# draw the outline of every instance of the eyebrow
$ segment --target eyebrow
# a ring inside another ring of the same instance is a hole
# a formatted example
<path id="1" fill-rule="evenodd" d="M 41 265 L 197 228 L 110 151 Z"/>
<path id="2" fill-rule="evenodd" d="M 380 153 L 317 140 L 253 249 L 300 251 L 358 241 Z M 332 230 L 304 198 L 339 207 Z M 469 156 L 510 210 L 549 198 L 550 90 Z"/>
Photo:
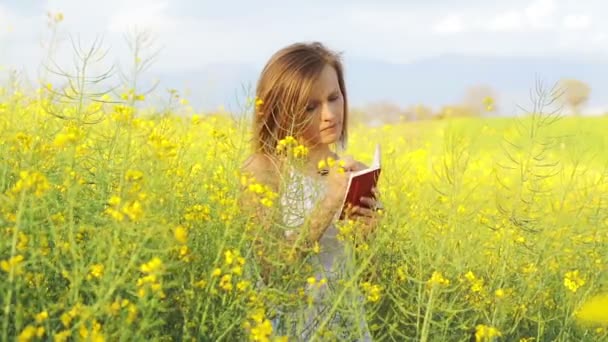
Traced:
<path id="1" fill-rule="evenodd" d="M 332 91 L 328 94 L 328 97 L 336 96 L 340 94 L 340 89 L 336 89 Z M 318 99 L 314 99 L 310 101 L 309 100 L 309 104 L 318 104 L 320 101 Z"/>

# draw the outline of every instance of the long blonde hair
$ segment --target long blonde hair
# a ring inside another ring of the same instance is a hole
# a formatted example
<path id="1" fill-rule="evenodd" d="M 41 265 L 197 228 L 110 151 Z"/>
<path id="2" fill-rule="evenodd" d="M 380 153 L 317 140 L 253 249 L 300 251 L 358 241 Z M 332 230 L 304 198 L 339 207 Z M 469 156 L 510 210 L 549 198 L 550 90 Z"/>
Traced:
<path id="1" fill-rule="evenodd" d="M 256 87 L 256 97 L 259 103 L 254 110 L 253 125 L 253 148 L 255 152 L 274 155 L 278 141 L 288 136 L 297 136 L 310 121 L 306 114 L 307 103 L 312 87 L 326 65 L 332 66 L 336 72 L 340 89 L 343 95 L 344 113 L 342 129 L 339 143 L 341 148 L 345 148 L 347 139 L 348 115 L 348 104 L 345 86 L 343 67 L 340 54 L 330 50 L 318 41 L 310 43 L 295 43 L 276 52 L 267 63 L 261 74 Z"/>

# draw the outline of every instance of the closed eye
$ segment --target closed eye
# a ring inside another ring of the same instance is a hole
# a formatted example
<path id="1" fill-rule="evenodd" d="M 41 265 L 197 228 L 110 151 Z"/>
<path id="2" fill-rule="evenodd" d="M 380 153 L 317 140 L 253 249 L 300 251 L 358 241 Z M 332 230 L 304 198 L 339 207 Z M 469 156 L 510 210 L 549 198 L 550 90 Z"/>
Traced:
<path id="1" fill-rule="evenodd" d="M 307 113 L 308 112 L 311 112 L 315 110 L 317 106 L 315 105 L 308 105 L 306 108 Z"/>

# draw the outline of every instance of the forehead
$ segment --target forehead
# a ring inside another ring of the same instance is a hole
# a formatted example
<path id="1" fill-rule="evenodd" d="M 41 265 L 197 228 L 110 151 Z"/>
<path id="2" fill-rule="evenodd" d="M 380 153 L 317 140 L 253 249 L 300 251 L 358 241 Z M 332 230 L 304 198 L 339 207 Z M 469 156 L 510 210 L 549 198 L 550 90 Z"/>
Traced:
<path id="1" fill-rule="evenodd" d="M 310 96 L 313 98 L 320 98 L 328 95 L 333 92 L 340 90 L 338 76 L 336 71 L 332 65 L 326 65 L 319 76 L 311 90 Z"/>

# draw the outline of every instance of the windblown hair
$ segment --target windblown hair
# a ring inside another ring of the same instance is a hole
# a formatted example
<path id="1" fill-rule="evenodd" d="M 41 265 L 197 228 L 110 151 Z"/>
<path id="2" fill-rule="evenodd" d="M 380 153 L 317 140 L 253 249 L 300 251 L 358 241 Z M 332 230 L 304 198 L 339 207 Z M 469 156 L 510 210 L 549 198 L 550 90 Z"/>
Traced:
<path id="1" fill-rule="evenodd" d="M 253 122 L 253 148 L 255 152 L 274 155 L 276 147 L 278 142 L 288 136 L 293 136 L 297 138 L 310 122 L 310 117 L 305 114 L 312 87 L 326 66 L 330 65 L 335 69 L 344 101 L 344 115 L 341 135 L 339 141 L 340 147 L 345 148 L 347 138 L 348 116 L 348 105 L 344 79 L 343 65 L 339 54 L 326 48 L 322 43 L 313 42 L 311 43 L 296 43 L 288 46 L 276 52 L 270 59 L 261 73 L 256 89 L 256 98 L 261 100 L 261 104 L 255 107 Z"/>

